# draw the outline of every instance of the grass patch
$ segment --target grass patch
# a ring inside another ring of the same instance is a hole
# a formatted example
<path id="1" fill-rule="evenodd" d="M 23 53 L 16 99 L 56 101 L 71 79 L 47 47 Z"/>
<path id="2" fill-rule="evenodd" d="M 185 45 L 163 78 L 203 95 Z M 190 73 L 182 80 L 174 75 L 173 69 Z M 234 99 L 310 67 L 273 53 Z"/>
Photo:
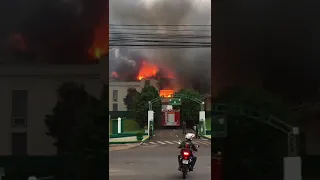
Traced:
<path id="1" fill-rule="evenodd" d="M 207 130 L 211 130 L 211 118 L 206 118 L 206 122 L 205 120 L 206 124 L 206 128 Z"/>
<path id="2" fill-rule="evenodd" d="M 137 122 L 133 119 L 125 119 L 124 122 L 124 132 L 137 132 L 142 130 L 139 126 Z"/>

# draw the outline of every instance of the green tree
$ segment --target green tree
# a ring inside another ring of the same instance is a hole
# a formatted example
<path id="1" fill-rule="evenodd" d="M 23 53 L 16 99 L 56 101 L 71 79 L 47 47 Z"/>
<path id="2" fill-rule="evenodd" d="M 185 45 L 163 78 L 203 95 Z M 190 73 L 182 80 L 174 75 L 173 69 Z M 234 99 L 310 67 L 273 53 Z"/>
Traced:
<path id="1" fill-rule="evenodd" d="M 191 121 L 194 123 L 198 122 L 199 118 L 199 112 L 201 109 L 201 105 L 196 102 L 192 100 L 186 98 L 182 98 L 182 103 L 180 108 L 181 110 L 181 120 L 187 121 Z M 186 96 L 188 96 L 189 98 L 200 99 L 201 101 L 202 97 L 199 92 L 196 91 L 192 89 L 182 89 L 177 93 Z"/>
<path id="2" fill-rule="evenodd" d="M 281 179 L 282 175 L 282 160 L 286 153 L 287 147 L 286 134 L 277 130 L 270 126 L 261 122 L 234 112 L 228 112 L 227 115 L 228 131 L 228 135 L 227 139 L 223 140 L 222 147 L 224 155 L 225 173 L 226 179 L 244 179 L 251 180 L 258 179 L 262 180 L 275 179 Z M 296 117 L 294 115 L 279 98 L 262 89 L 250 88 L 233 88 L 223 91 L 214 102 L 217 103 L 225 103 L 231 106 L 243 106 L 255 109 L 261 112 L 269 115 L 273 115 L 287 122 L 288 122 L 290 118 Z"/>
<path id="3" fill-rule="evenodd" d="M 77 171 L 78 178 L 85 179 L 90 177 L 90 179 L 96 179 L 97 170 L 106 159 L 108 148 L 108 122 L 108 116 L 105 104 L 105 99 L 101 98 L 100 101 L 86 92 L 83 85 L 81 85 L 74 83 L 63 83 L 57 91 L 59 96 L 59 100 L 53 110 L 52 114 L 46 116 L 45 122 L 48 128 L 48 132 L 47 134 L 55 139 L 54 145 L 57 147 L 57 153 L 60 155 L 65 155 L 74 156 L 83 160 L 82 163 L 75 164 L 74 167 L 68 167 L 70 171 Z"/>
<path id="4" fill-rule="evenodd" d="M 134 107 L 134 98 L 138 93 L 136 89 L 134 88 L 128 88 L 126 97 L 123 100 L 123 101 L 126 106 L 127 110 L 132 111 Z"/>
<path id="5" fill-rule="evenodd" d="M 58 95 L 58 101 L 56 105 L 53 109 L 53 113 L 46 116 L 45 121 L 48 128 L 48 132 L 47 134 L 55 139 L 54 145 L 56 146 L 58 154 L 65 154 L 70 152 L 72 148 L 70 142 L 72 142 L 73 129 L 77 124 L 78 118 L 80 113 L 86 112 L 88 104 L 90 104 L 90 101 L 98 101 L 94 97 L 90 96 L 84 89 L 83 85 L 79 85 L 74 83 L 63 83 L 57 91 Z"/>
<path id="6" fill-rule="evenodd" d="M 141 128 L 143 128 L 146 124 L 147 126 L 148 117 L 148 113 L 149 107 L 148 102 L 156 98 L 160 98 L 159 94 L 156 88 L 152 86 L 148 85 L 142 89 L 141 93 L 137 93 L 134 99 L 134 103 L 133 110 L 135 112 L 136 116 L 136 120 Z M 160 118 L 161 108 L 161 103 L 162 102 L 158 101 L 154 103 L 153 103 L 152 107 L 154 112 L 155 112 L 154 117 L 155 122 Z"/>

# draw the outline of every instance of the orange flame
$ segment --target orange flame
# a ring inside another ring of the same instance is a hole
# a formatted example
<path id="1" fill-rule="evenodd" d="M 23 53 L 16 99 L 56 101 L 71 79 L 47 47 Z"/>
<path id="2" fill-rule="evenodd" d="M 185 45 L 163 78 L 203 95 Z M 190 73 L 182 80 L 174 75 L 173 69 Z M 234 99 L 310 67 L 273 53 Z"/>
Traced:
<path id="1" fill-rule="evenodd" d="M 100 59 L 103 56 L 109 53 L 109 35 L 108 14 L 104 14 L 106 15 L 102 18 L 102 21 L 99 27 L 98 26 L 95 30 L 93 41 L 91 46 L 88 52 L 90 56 L 96 59 Z"/>
<path id="2" fill-rule="evenodd" d="M 160 96 L 161 97 L 173 97 L 174 93 L 174 90 L 160 90 L 160 94 L 159 92 Z"/>
<path id="3" fill-rule="evenodd" d="M 155 65 L 146 61 L 143 61 L 137 77 L 138 80 L 142 80 L 143 79 L 152 77 L 157 76 L 155 75 L 159 72 L 159 68 Z"/>

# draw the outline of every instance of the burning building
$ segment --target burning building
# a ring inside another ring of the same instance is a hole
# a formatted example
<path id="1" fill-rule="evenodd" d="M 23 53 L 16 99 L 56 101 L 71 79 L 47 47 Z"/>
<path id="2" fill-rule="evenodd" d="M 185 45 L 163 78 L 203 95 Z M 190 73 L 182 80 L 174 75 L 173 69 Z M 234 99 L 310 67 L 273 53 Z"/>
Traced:
<path id="1" fill-rule="evenodd" d="M 159 90 L 158 83 L 158 81 L 154 79 L 148 80 L 142 79 L 144 80 L 138 81 L 115 81 L 111 79 L 110 81 L 109 79 L 109 111 L 127 111 L 126 105 L 125 105 L 123 100 L 126 96 L 128 91 L 128 89 L 133 88 L 137 90 L 139 92 L 141 92 L 142 88 L 146 85 L 151 85 L 155 87 L 155 88 Z"/>

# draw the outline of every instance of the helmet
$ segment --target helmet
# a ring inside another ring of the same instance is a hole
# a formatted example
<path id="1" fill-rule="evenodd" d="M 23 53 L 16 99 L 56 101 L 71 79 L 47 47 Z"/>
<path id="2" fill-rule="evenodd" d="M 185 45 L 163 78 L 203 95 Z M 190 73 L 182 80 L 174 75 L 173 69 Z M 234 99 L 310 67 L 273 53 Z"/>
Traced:
<path id="1" fill-rule="evenodd" d="M 187 133 L 185 136 L 185 137 L 187 140 L 191 140 L 192 142 L 192 138 L 195 137 L 195 134 L 191 133 Z"/>

